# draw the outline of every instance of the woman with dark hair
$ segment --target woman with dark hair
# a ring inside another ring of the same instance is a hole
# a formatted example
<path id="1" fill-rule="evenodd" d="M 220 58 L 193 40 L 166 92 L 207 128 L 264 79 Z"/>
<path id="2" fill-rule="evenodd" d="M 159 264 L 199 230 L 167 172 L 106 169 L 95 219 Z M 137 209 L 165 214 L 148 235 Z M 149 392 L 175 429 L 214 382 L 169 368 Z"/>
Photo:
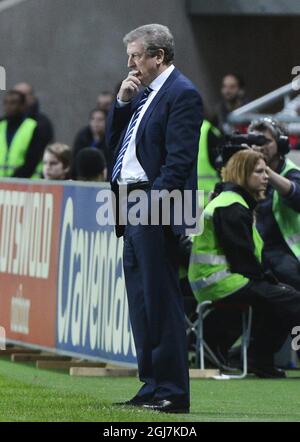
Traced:
<path id="1" fill-rule="evenodd" d="M 275 352 L 279 350 L 294 326 L 300 325 L 300 293 L 288 286 L 280 284 L 270 271 L 264 268 L 262 260 L 263 242 L 255 226 L 255 208 L 259 199 L 263 197 L 268 181 L 268 170 L 262 154 L 249 149 L 240 151 L 232 156 L 222 171 L 223 183 L 216 185 L 215 197 L 204 210 L 204 232 L 194 239 L 189 269 L 189 278 L 192 289 L 198 301 L 210 300 L 224 304 L 237 305 L 251 305 L 253 309 L 252 339 L 249 350 L 251 371 L 261 377 L 285 377 L 285 373 L 275 368 L 273 358 Z M 233 330 L 240 319 L 238 315 L 217 310 L 209 316 L 211 324 L 208 328 L 212 333 L 212 346 L 217 347 L 224 355 L 238 337 L 241 331 Z"/>

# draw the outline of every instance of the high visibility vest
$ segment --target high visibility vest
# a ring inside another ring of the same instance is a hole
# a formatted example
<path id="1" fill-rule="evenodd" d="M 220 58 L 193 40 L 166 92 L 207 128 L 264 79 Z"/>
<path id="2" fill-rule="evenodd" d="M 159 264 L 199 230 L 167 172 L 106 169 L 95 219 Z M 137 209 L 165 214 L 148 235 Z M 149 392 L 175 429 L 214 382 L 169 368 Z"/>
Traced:
<path id="1" fill-rule="evenodd" d="M 273 213 L 282 235 L 285 241 L 292 252 L 297 258 L 300 262 L 300 214 L 283 203 L 283 200 L 275 189 L 273 195 L 272 207 Z M 296 166 L 293 162 L 287 159 L 284 167 L 281 173 L 282 176 L 284 176 L 291 170 L 296 170 L 300 171 L 300 168 Z"/>
<path id="2" fill-rule="evenodd" d="M 213 221 L 214 210 L 219 207 L 226 207 L 238 203 L 247 208 L 249 208 L 245 200 L 238 193 L 231 191 L 224 191 L 207 205 L 204 211 L 204 228 L 203 233 L 195 237 L 193 243 L 189 266 L 188 277 L 192 290 L 196 298 L 200 302 L 207 300 L 215 300 L 226 296 L 235 292 L 245 286 L 250 280 L 241 274 L 231 272 L 229 264 L 216 236 Z M 255 226 L 253 224 L 253 239 L 255 247 L 255 254 L 260 263 L 261 261 L 263 242 Z"/>
<path id="3" fill-rule="evenodd" d="M 220 181 L 216 170 L 212 166 L 209 160 L 208 131 L 212 130 L 217 137 L 220 137 L 221 135 L 220 131 L 216 128 L 208 121 L 204 120 L 201 127 L 199 146 L 198 161 L 197 165 L 198 181 L 198 190 L 204 190 L 204 206 L 208 204 L 209 193 L 213 191 L 216 183 Z"/>
<path id="4" fill-rule="evenodd" d="M 24 164 L 27 152 L 35 129 L 37 125 L 36 121 L 30 118 L 26 118 L 21 124 L 17 130 L 13 138 L 9 147 L 7 145 L 7 120 L 0 121 L 0 177 L 8 177 L 13 175 L 16 169 Z"/>

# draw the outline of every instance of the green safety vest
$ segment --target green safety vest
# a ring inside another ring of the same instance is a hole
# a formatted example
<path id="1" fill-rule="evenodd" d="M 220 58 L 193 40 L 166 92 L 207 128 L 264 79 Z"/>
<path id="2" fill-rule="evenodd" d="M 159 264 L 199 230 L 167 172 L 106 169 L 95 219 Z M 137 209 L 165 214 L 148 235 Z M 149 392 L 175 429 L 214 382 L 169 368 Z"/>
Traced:
<path id="1" fill-rule="evenodd" d="M 249 208 L 245 200 L 238 193 L 231 191 L 224 191 L 208 204 L 204 211 L 204 229 L 202 234 L 196 236 L 193 243 L 188 274 L 188 278 L 193 292 L 196 298 L 200 302 L 207 300 L 215 300 L 231 294 L 245 286 L 250 280 L 241 274 L 231 272 L 229 264 L 219 243 L 214 229 L 213 218 L 214 210 L 219 207 L 227 207 L 237 202 L 247 208 Z M 263 242 L 255 226 L 253 224 L 253 239 L 255 247 L 255 254 L 260 263 L 261 261 Z"/>
<path id="2" fill-rule="evenodd" d="M 209 130 L 212 130 L 217 137 L 220 137 L 221 135 L 220 131 L 216 128 L 208 121 L 204 120 L 201 127 L 199 147 L 198 160 L 197 166 L 198 180 L 198 190 L 204 190 L 204 207 L 207 205 L 210 192 L 214 190 L 215 184 L 220 181 L 216 170 L 212 166 L 209 160 L 209 156 L 208 135 Z"/>
<path id="3" fill-rule="evenodd" d="M 278 192 L 274 189 L 272 207 L 273 213 L 278 225 L 282 235 L 285 241 L 290 249 L 300 262 L 300 214 L 283 203 L 283 200 L 280 196 Z M 281 170 L 281 175 L 284 176 L 291 170 L 296 170 L 300 171 L 300 168 L 296 166 L 293 162 L 287 159 L 284 167 L 282 171 Z"/>
<path id="4" fill-rule="evenodd" d="M 16 132 L 12 140 L 9 148 L 8 149 L 6 136 L 7 134 L 7 120 L 0 121 L 0 177 L 9 177 L 13 175 L 16 169 L 24 164 L 27 152 L 35 129 L 37 125 L 36 121 L 30 118 L 26 118 L 19 127 Z"/>

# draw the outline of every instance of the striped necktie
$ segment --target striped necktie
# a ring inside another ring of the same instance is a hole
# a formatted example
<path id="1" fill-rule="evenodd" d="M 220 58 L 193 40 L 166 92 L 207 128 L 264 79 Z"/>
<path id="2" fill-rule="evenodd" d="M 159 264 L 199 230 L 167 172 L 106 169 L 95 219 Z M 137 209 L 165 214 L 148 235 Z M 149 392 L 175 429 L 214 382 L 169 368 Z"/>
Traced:
<path id="1" fill-rule="evenodd" d="M 124 156 L 131 139 L 132 134 L 136 125 L 137 121 L 143 107 L 147 100 L 149 95 L 152 91 L 151 87 L 146 87 L 137 108 L 132 117 L 124 138 L 119 152 L 112 172 L 112 182 L 114 182 L 119 176 L 122 168 L 122 164 Z"/>

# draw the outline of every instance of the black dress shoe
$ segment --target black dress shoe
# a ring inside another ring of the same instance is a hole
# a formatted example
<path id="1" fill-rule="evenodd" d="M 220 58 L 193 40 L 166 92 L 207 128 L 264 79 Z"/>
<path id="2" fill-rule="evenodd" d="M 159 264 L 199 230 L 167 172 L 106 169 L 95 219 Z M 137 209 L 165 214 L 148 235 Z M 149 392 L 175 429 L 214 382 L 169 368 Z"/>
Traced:
<path id="1" fill-rule="evenodd" d="M 142 406 L 147 403 L 149 403 L 150 398 L 143 398 L 136 396 L 131 399 L 127 401 L 113 403 L 113 405 L 118 406 L 133 406 L 137 407 Z"/>
<path id="2" fill-rule="evenodd" d="M 263 367 L 250 366 L 249 369 L 249 373 L 254 373 L 257 377 L 261 378 L 270 379 L 284 379 L 287 377 L 285 371 L 281 369 L 277 368 L 273 366 L 261 366 Z"/>
<path id="3" fill-rule="evenodd" d="M 287 377 L 285 371 L 274 366 L 272 362 L 267 362 L 255 359 L 251 355 L 248 359 L 248 372 L 256 375 L 257 377 L 267 379 L 283 379 Z M 229 352 L 236 357 L 230 359 L 230 366 L 233 366 L 237 368 L 242 369 L 242 365 L 241 361 L 237 359 L 238 352 L 233 353 Z M 272 359 L 271 357 L 267 359 Z"/>
<path id="4" fill-rule="evenodd" d="M 156 411 L 166 413 L 189 413 L 189 405 L 186 404 L 181 402 L 169 400 L 163 399 L 165 400 L 155 400 L 151 402 L 147 403 L 142 406 L 143 409 L 148 410 Z"/>

